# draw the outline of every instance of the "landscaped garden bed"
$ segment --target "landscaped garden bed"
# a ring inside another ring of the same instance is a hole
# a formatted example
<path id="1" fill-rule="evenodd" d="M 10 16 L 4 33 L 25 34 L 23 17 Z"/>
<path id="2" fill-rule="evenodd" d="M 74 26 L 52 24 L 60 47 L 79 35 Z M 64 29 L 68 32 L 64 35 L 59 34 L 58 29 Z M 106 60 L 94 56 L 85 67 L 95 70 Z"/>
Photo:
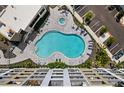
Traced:
<path id="1" fill-rule="evenodd" d="M 12 64 L 9 65 L 10 68 L 37 68 L 41 66 L 37 64 L 32 61 L 33 60 L 28 59 L 21 62 Z"/>
<path id="2" fill-rule="evenodd" d="M 103 25 L 97 30 L 96 35 L 99 37 L 103 35 L 108 32 L 108 30 L 106 26 L 104 25 Z"/>
<path id="3" fill-rule="evenodd" d="M 62 68 L 63 69 L 69 67 L 75 67 L 78 68 L 76 67 L 81 68 L 91 68 L 92 64 L 93 63 L 89 60 L 86 61 L 86 62 L 79 65 L 73 66 L 66 65 L 64 62 L 53 62 L 46 65 L 42 65 L 42 66 L 34 63 L 32 60 L 28 59 L 26 60 L 25 60 L 21 62 L 13 64 L 8 65 L 10 66 L 7 65 L 6 67 L 13 68 L 37 68 L 41 67 L 45 68 L 43 67 L 52 68 L 50 69 L 55 68 Z M 4 65 L 3 65 L 4 67 L 6 66 Z"/>
<path id="4" fill-rule="evenodd" d="M 107 27 L 103 25 L 100 29 L 100 32 L 99 34 L 101 37 L 104 33 L 108 32 Z"/>
<path id="5" fill-rule="evenodd" d="M 98 52 L 97 50 L 96 59 L 96 67 L 107 67 L 110 62 L 111 61 L 106 52 L 104 49 L 105 48 L 100 48 Z"/>
<path id="6" fill-rule="evenodd" d="M 108 48 L 113 44 L 116 43 L 116 39 L 112 36 L 108 38 L 105 44 Z"/>
<path id="7" fill-rule="evenodd" d="M 114 66 L 118 69 L 120 69 L 124 68 L 124 61 L 123 62 L 119 62 Z"/>
<path id="8" fill-rule="evenodd" d="M 89 11 L 85 14 L 84 14 L 83 18 L 86 24 L 89 24 L 91 20 L 95 17 L 95 14 L 91 11 Z"/>

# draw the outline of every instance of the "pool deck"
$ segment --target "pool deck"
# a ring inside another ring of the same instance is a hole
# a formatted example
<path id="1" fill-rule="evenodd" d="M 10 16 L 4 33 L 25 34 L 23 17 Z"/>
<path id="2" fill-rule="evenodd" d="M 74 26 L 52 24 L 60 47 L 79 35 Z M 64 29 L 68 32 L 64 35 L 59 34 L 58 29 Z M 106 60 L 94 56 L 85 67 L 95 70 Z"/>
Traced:
<path id="1" fill-rule="evenodd" d="M 10 59 L 10 64 L 19 62 L 20 61 L 24 61 L 22 60 L 29 59 L 29 58 L 33 61 L 38 64 L 45 65 L 43 64 L 48 64 L 48 63 L 56 61 L 56 59 L 61 59 L 62 62 L 64 62 L 69 65 L 77 65 L 85 62 L 89 57 L 92 52 L 92 42 L 90 44 L 89 41 L 93 41 L 92 40 L 90 36 L 89 35 L 85 30 L 84 33 L 81 34 L 81 30 L 82 30 L 84 29 L 80 29 L 80 28 L 76 30 L 77 27 L 73 21 L 73 19 L 72 15 L 68 12 L 68 14 L 62 13 L 62 11 L 58 11 L 58 7 L 57 7 L 53 9 L 50 9 L 50 15 L 48 20 L 44 27 L 39 30 L 42 31 L 38 34 L 34 41 L 29 43 L 23 52 L 24 53 L 19 52 L 19 53 L 17 52 L 17 57 L 13 58 Z M 41 58 L 36 55 L 35 51 L 36 51 L 35 47 L 35 43 L 47 32 L 52 30 L 56 30 L 66 34 L 76 34 L 80 36 L 84 39 L 86 46 L 84 53 L 80 56 L 76 58 L 69 58 L 65 56 L 61 53 L 59 52 L 55 52 L 48 57 L 46 58 Z M 65 25 L 62 25 L 58 24 L 58 19 L 62 17 L 65 18 Z M 8 59 L 6 59 L 3 57 L 2 56 L 0 60 L 0 64 L 8 64 Z M 19 51 L 19 49 L 16 49 L 13 51 Z M 89 45 L 90 47 L 91 49 L 89 49 Z"/>

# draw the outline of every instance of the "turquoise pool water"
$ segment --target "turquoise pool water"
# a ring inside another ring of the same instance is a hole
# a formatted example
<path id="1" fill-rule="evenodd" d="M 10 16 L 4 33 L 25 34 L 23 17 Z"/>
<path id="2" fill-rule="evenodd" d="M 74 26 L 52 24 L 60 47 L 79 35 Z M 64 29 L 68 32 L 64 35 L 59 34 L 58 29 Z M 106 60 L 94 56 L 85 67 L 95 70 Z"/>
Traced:
<path id="1" fill-rule="evenodd" d="M 36 43 L 35 45 L 36 47 L 36 54 L 40 57 L 45 58 L 49 56 L 53 53 L 55 52 L 59 52 L 63 53 L 66 57 L 73 58 L 79 57 L 84 51 L 85 49 L 85 43 L 83 39 L 79 36 L 74 34 L 65 34 L 54 30 L 49 32 L 48 32 L 43 35 Z"/>
<path id="2" fill-rule="evenodd" d="M 62 25 L 66 24 L 65 23 L 65 19 L 64 18 L 60 18 L 59 20 L 59 24 Z"/>

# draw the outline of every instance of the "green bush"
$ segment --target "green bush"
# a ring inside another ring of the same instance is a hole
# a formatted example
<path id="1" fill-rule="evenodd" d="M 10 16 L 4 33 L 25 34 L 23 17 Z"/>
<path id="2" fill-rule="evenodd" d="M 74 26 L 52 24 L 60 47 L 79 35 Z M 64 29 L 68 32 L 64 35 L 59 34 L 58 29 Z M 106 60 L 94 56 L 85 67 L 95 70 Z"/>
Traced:
<path id="1" fill-rule="evenodd" d="M 89 11 L 89 13 L 88 11 L 84 17 L 86 23 L 90 21 L 93 16 L 93 13 Z"/>
<path id="2" fill-rule="evenodd" d="M 86 19 L 87 18 L 91 19 L 93 16 L 92 12 L 88 12 L 86 15 Z"/>
<path id="3" fill-rule="evenodd" d="M 32 61 L 33 60 L 28 59 L 26 60 L 25 60 L 21 62 L 13 64 L 10 64 L 9 67 L 12 68 L 37 68 L 41 66 L 36 64 Z"/>
<path id="4" fill-rule="evenodd" d="M 87 60 L 86 62 L 76 66 L 76 67 L 81 68 L 92 68 L 92 61 L 91 60 Z"/>
<path id="5" fill-rule="evenodd" d="M 100 49 L 97 53 L 96 58 L 96 63 L 97 67 L 104 67 L 109 64 L 110 60 L 110 59 L 107 54 L 105 50 L 104 49 Z"/>
<path id="6" fill-rule="evenodd" d="M 41 65 L 43 66 L 33 63 L 34 62 L 29 59 L 26 60 L 25 60 L 21 62 L 13 64 L 10 64 L 9 67 L 12 68 L 33 68 L 46 67 L 53 69 L 54 68 L 62 68 L 63 69 L 68 67 L 79 68 L 92 68 L 92 61 L 91 60 L 87 60 L 86 62 L 79 65 L 71 66 L 67 65 L 63 62 L 53 62 L 46 65 Z"/>
<path id="7" fill-rule="evenodd" d="M 114 37 L 110 37 L 107 41 L 106 45 L 109 47 L 114 43 L 116 42 L 116 39 Z"/>
<path id="8" fill-rule="evenodd" d="M 61 62 L 55 62 L 47 64 L 47 67 L 52 69 L 53 68 L 63 68 L 63 69 L 67 67 L 68 67 L 65 63 Z"/>
<path id="9" fill-rule="evenodd" d="M 116 64 L 116 68 L 120 69 L 123 68 L 124 68 L 124 60 L 123 62 L 119 62 Z"/>
<path id="10" fill-rule="evenodd" d="M 100 29 L 100 36 L 107 32 L 107 28 L 108 27 L 104 26 Z"/>
<path id="11" fill-rule="evenodd" d="M 6 39 L 7 38 L 3 37 L 0 33 L 0 41 L 2 41 Z"/>

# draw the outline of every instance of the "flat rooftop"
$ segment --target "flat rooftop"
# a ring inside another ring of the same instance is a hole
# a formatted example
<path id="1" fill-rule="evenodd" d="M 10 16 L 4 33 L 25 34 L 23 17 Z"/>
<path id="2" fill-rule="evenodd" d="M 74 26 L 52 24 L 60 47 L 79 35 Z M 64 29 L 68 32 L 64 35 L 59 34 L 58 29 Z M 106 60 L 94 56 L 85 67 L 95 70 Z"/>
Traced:
<path id="1" fill-rule="evenodd" d="M 18 33 L 20 29 L 25 30 L 26 28 L 29 24 L 33 18 L 39 10 L 41 7 L 41 5 L 27 5 L 29 6 L 25 5 L 9 5 L 11 6 L 7 6 L 5 10 L 1 16 L 0 19 L 0 23 L 5 24 L 2 26 L 1 24 L 0 29 L 0 33 L 1 33 L 5 36 L 6 36 L 8 31 L 11 30 L 16 33 Z"/>

